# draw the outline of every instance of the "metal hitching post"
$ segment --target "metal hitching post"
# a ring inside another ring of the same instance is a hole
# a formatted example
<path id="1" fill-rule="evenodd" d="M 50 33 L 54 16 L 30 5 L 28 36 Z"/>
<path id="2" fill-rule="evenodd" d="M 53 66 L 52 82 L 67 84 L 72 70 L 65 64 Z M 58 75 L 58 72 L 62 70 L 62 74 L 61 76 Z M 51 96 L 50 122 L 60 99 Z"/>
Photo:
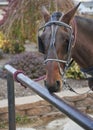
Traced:
<path id="1" fill-rule="evenodd" d="M 61 98 L 54 94 L 49 93 L 49 91 L 45 88 L 43 87 L 39 84 L 35 82 L 28 77 L 22 73 L 18 74 L 16 78 L 17 78 L 18 82 L 19 82 L 25 86 L 29 88 L 35 92 L 40 96 L 46 100 L 57 108 L 63 113 L 66 115 L 75 122 L 83 128 L 85 129 L 83 130 L 93 130 L 93 118 L 92 118 L 86 114 L 83 113 L 76 108 L 72 106 L 71 106 L 68 104 L 63 100 Z M 15 113 L 14 92 L 14 85 L 13 78 L 14 77 L 10 76 L 8 78 L 8 87 L 9 103 L 9 110 L 10 114 L 9 118 L 10 122 L 10 129 L 8 130 L 15 130 Z M 16 69 L 9 65 L 6 65 L 5 68 L 8 72 L 12 75 L 16 74 L 18 71 Z"/>
<path id="2" fill-rule="evenodd" d="M 7 78 L 7 84 L 8 98 L 8 114 L 9 126 L 9 130 L 16 130 L 15 116 L 15 101 L 14 88 L 14 83 L 13 76 L 12 75 L 8 73 Z"/>

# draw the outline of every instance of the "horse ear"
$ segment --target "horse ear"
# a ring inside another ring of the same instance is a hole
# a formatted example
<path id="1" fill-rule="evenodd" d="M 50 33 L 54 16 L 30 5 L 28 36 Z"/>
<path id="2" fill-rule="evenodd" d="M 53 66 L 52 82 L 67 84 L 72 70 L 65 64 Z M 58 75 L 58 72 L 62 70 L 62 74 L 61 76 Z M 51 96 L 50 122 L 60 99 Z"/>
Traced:
<path id="1" fill-rule="evenodd" d="M 81 3 L 80 1 L 80 3 L 69 11 L 62 17 L 62 21 L 68 24 L 69 24 L 72 19 L 74 16 L 78 8 Z"/>
<path id="2" fill-rule="evenodd" d="M 44 5 L 42 8 L 42 11 L 45 22 L 48 22 L 50 18 L 50 15 L 48 11 L 45 7 Z"/>

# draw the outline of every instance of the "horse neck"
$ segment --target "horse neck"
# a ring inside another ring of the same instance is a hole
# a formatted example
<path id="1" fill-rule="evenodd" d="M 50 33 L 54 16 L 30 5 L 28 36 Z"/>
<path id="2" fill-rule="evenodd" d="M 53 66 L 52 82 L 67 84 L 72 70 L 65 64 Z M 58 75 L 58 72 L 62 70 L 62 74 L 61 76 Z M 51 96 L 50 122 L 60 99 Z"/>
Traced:
<path id="1" fill-rule="evenodd" d="M 93 41 L 92 43 L 93 39 L 93 35 L 92 37 L 93 33 L 93 20 L 88 19 L 80 17 L 81 16 L 77 16 L 75 17 L 76 25 L 77 30 L 76 28 L 77 33 L 76 31 L 76 36 L 75 45 L 72 51 L 72 56 L 75 61 L 83 68 L 87 68 L 88 67 L 93 66 L 93 57 L 92 59 L 93 55 Z M 91 57 L 91 61 L 90 59 Z"/>

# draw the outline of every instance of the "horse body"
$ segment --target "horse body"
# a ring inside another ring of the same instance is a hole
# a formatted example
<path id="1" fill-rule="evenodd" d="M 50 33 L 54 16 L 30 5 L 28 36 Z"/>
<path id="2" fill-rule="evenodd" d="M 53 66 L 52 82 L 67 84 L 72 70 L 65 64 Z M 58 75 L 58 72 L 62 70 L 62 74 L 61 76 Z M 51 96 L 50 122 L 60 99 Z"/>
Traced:
<path id="1" fill-rule="evenodd" d="M 43 53 L 44 53 L 45 57 L 46 69 L 46 79 L 45 84 L 49 91 L 52 92 L 57 92 L 61 90 L 62 86 L 62 80 L 64 73 L 68 66 L 68 64 L 71 58 L 73 58 L 84 71 L 89 70 L 91 70 L 88 68 L 92 68 L 93 71 L 93 68 L 93 25 L 93 20 L 91 19 L 84 18 L 79 16 L 74 16 L 75 13 L 80 4 L 80 2 L 78 5 L 65 14 L 64 15 L 61 13 L 54 13 L 51 17 L 48 11 L 47 11 L 44 7 L 42 11 L 44 18 L 46 24 L 45 24 L 43 32 L 41 36 L 39 36 L 39 51 Z M 74 32 L 72 34 L 72 29 L 73 29 Z M 69 26 L 72 26 L 72 28 L 71 27 Z M 68 54 L 69 51 L 69 56 Z"/>
<path id="2" fill-rule="evenodd" d="M 77 28 L 76 33 L 77 33 L 76 36 L 76 42 L 73 49 L 72 54 L 73 59 L 78 63 L 81 68 L 88 68 L 93 66 L 93 35 L 92 37 L 93 33 L 93 20 L 91 19 L 84 18 L 79 16 L 77 16 L 73 19 L 75 19 Z"/>

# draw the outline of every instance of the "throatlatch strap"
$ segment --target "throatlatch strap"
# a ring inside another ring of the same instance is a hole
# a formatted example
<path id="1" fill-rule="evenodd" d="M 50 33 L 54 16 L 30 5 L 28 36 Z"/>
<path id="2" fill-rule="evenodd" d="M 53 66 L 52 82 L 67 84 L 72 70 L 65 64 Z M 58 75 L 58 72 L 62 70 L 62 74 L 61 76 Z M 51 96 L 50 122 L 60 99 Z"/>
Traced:
<path id="1" fill-rule="evenodd" d="M 26 88 L 26 86 L 24 84 L 20 83 L 20 82 L 17 78 L 18 74 L 23 74 L 25 73 L 21 70 L 16 70 L 18 71 L 15 71 L 13 75 L 13 79 L 19 83 L 24 87 Z"/>

